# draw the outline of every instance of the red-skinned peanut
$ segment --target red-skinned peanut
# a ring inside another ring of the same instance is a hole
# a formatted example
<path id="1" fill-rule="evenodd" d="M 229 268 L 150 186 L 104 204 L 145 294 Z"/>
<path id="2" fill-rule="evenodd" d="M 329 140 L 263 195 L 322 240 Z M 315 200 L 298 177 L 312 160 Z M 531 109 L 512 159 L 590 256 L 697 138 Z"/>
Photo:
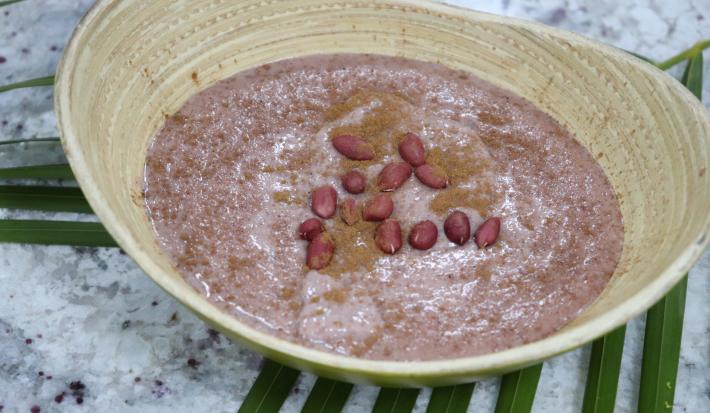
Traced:
<path id="1" fill-rule="evenodd" d="M 413 167 L 418 167 L 422 165 L 426 162 L 426 153 L 422 142 L 417 134 L 411 133 L 407 133 L 400 142 L 398 149 L 400 156 Z"/>
<path id="2" fill-rule="evenodd" d="M 380 190 L 386 192 L 394 191 L 404 184 L 404 182 L 412 175 L 412 168 L 407 162 L 394 162 L 385 166 L 379 174 L 377 183 Z"/>
<path id="3" fill-rule="evenodd" d="M 432 221 L 426 220 L 427 221 L 422 221 L 414 225 L 410 231 L 408 239 L 409 243 L 413 248 L 421 250 L 427 250 L 433 247 L 437 240 L 438 236 L 438 230 L 436 226 Z"/>
<path id="4" fill-rule="evenodd" d="M 461 211 L 453 211 L 446 219 L 444 223 L 444 228 L 445 234 L 450 241 L 460 245 L 466 244 L 470 237 L 470 222 L 466 214 Z"/>
<path id="5" fill-rule="evenodd" d="M 315 218 L 312 218 L 305 221 L 299 226 L 298 231 L 299 236 L 301 239 L 310 241 L 318 234 L 325 230 L 323 225 L 321 221 Z"/>
<path id="6" fill-rule="evenodd" d="M 375 152 L 373 146 L 360 137 L 352 135 L 340 135 L 333 138 L 332 143 L 337 151 L 349 159 L 359 161 L 370 160 L 375 157 Z"/>
<path id="7" fill-rule="evenodd" d="M 390 255 L 396 253 L 402 246 L 402 239 L 401 228 L 399 222 L 393 219 L 387 219 L 377 227 L 375 235 L 375 242 L 379 249 L 385 253 Z"/>
<path id="8" fill-rule="evenodd" d="M 316 188 L 311 195 L 311 208 L 314 213 L 321 218 L 328 219 L 334 216 L 336 210 L 337 200 L 337 192 L 330 184 Z"/>
<path id="9" fill-rule="evenodd" d="M 362 216 L 365 221 L 381 221 L 387 218 L 392 214 L 394 207 L 391 197 L 387 194 L 377 194 L 366 202 L 363 207 Z"/>
<path id="10" fill-rule="evenodd" d="M 484 248 L 487 246 L 493 245 L 497 240 L 499 235 L 501 222 L 500 218 L 496 217 L 491 217 L 482 223 L 477 229 L 474 234 L 474 238 L 476 243 L 479 248 Z"/>

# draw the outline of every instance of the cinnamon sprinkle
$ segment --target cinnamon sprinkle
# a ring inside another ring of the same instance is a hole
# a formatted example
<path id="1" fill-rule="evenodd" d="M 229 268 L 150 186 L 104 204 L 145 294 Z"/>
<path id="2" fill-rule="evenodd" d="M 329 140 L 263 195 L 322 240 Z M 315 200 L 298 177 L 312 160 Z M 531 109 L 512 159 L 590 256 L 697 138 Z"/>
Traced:
<path id="1" fill-rule="evenodd" d="M 338 135 L 349 134 L 358 136 L 364 139 L 374 147 L 376 156 L 372 161 L 353 161 L 345 158 L 341 159 L 341 168 L 346 170 L 380 162 L 386 157 L 396 152 L 397 143 L 392 137 L 401 135 L 407 131 L 396 130 L 397 127 L 402 127 L 403 119 L 407 119 L 406 108 L 412 104 L 401 96 L 396 94 L 368 90 L 364 90 L 355 94 L 345 101 L 332 106 L 326 113 L 326 121 L 333 121 L 343 118 L 358 108 L 369 107 L 370 109 L 357 124 L 335 127 L 330 132 L 331 139 Z"/>
<path id="2" fill-rule="evenodd" d="M 333 237 L 335 244 L 335 253 L 330 265 L 319 271 L 337 278 L 343 273 L 350 272 L 355 270 L 372 271 L 376 260 L 383 255 L 376 246 L 374 242 L 374 234 L 376 223 L 361 221 L 352 226 L 350 226 L 338 220 L 334 224 L 333 228 L 329 232 Z"/>

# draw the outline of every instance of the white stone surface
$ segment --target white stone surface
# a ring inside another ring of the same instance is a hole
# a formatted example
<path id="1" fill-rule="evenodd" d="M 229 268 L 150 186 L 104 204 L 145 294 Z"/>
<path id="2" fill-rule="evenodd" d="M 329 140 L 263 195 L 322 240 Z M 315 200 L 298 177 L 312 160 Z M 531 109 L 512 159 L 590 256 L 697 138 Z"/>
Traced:
<path id="1" fill-rule="evenodd" d="M 128 257 L 113 249 L 0 245 L 0 403 L 2 412 L 28 412 L 34 404 L 44 412 L 107 411 L 114 412 L 235 412 L 258 372 L 260 356 L 215 334 L 150 281 Z M 710 35 L 710 3 L 706 0 L 627 0 L 623 1 L 575 0 L 456 0 L 451 3 L 495 13 L 530 19 L 567 29 L 661 60 Z M 52 73 L 70 32 L 92 0 L 29 0 L 0 10 L 0 85 Z M 710 256 L 708 252 L 690 274 L 675 412 L 710 412 Z M 545 363 L 534 407 L 535 412 L 580 412 L 589 350 L 588 346 Z M 50 88 L 13 91 L 0 95 L 0 140 L 56 135 Z M 617 402 L 617 412 L 636 411 L 644 321 L 641 317 L 629 323 Z M 0 148 L 0 166 L 59 161 L 63 158 L 57 145 L 37 144 Z M 493 411 L 499 379 L 479 382 L 474 392 L 470 412 Z M 356 386 L 345 412 L 370 410 L 378 389 L 367 386 Z M 299 411 L 315 378 L 303 374 L 283 409 L 286 413 Z M 42 214 L 0 210 L 0 217 L 76 219 L 77 214 Z M 78 380 L 86 386 L 80 406 L 67 385 Z M 424 412 L 429 391 L 421 392 L 416 411 Z M 704 102 L 710 104 L 710 82 L 706 82 Z M 60 393 L 67 392 L 61 405 L 53 400 Z M 706 65 L 705 76 L 710 79 L 710 65 Z M 187 361 L 192 358 L 199 363 L 191 367 Z"/>

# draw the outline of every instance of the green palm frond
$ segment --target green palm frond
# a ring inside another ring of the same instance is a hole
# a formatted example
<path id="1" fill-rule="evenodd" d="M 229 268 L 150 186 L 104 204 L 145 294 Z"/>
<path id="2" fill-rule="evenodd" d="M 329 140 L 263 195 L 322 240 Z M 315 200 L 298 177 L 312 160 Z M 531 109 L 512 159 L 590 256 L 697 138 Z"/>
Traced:
<path id="1" fill-rule="evenodd" d="M 54 83 L 54 75 L 49 76 L 32 79 L 15 83 L 0 86 L 0 93 L 5 92 L 16 89 L 43 86 L 52 86 Z"/>

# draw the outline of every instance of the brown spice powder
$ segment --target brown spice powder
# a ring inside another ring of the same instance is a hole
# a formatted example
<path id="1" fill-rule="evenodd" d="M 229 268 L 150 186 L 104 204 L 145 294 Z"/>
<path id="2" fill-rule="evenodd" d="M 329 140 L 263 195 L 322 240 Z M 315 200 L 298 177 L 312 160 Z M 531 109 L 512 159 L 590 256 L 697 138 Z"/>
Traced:
<path id="1" fill-rule="evenodd" d="M 491 191 L 481 190 L 479 191 L 470 189 L 458 188 L 449 188 L 438 193 L 428 206 L 433 212 L 442 217 L 448 214 L 452 210 L 459 208 L 470 208 L 476 210 L 483 217 L 487 216 L 490 208 L 497 200 L 497 194 Z"/>
<path id="2" fill-rule="evenodd" d="M 333 128 L 330 133 L 331 139 L 338 135 L 349 134 L 358 136 L 364 139 L 373 146 L 376 156 L 372 161 L 353 161 L 343 157 L 341 167 L 346 170 L 380 161 L 385 157 L 394 153 L 398 142 L 395 138 L 401 135 L 407 131 L 399 131 L 394 129 L 406 118 L 405 111 L 406 107 L 412 105 L 400 95 L 367 90 L 362 90 L 345 101 L 331 107 L 326 113 L 326 121 L 332 121 L 344 117 L 359 107 L 368 106 L 372 108 L 362 119 L 359 123 L 350 125 Z M 373 107 L 373 102 L 380 102 L 377 106 Z"/>
<path id="3" fill-rule="evenodd" d="M 509 117 L 502 116 L 501 114 L 497 114 L 489 112 L 478 112 L 478 119 L 482 122 L 494 126 L 500 126 L 508 124 L 512 121 Z"/>
<path id="4" fill-rule="evenodd" d="M 306 203 L 305 197 L 301 194 L 284 191 L 274 191 L 272 195 L 275 202 L 283 203 L 293 205 L 305 205 Z"/>
<path id="5" fill-rule="evenodd" d="M 335 289 L 328 291 L 323 294 L 323 298 L 327 300 L 341 304 L 345 302 L 348 294 L 345 289 L 339 288 L 341 289 Z"/>
<path id="6" fill-rule="evenodd" d="M 376 223 L 361 221 L 352 226 L 350 226 L 337 219 L 332 229 L 328 231 L 332 236 L 335 242 L 335 253 L 330 265 L 319 271 L 334 277 L 338 277 L 343 273 L 359 269 L 371 272 L 374 268 L 374 263 L 382 254 L 376 246 L 374 242 L 374 235 Z"/>
<path id="7" fill-rule="evenodd" d="M 470 180 L 474 176 L 480 175 L 486 171 L 490 170 L 493 166 L 489 159 L 480 156 L 482 148 L 478 143 L 472 142 L 462 147 L 450 148 L 433 147 L 428 150 L 427 162 L 440 167 L 445 171 L 449 178 L 450 185 L 454 186 Z"/>
<path id="8" fill-rule="evenodd" d="M 474 209 L 482 216 L 486 216 L 492 205 L 499 201 L 501 195 L 493 188 L 491 179 L 485 174 L 493 169 L 494 165 L 489 157 L 484 156 L 486 148 L 474 140 L 462 147 L 452 147 L 448 148 L 436 147 L 430 148 L 428 153 L 427 162 L 440 167 L 445 171 L 449 179 L 449 188 L 439 191 L 428 207 L 439 216 L 444 216 L 453 209 L 464 207 Z M 465 189 L 456 186 L 473 180 L 477 183 L 475 189 Z"/>
<path id="9" fill-rule="evenodd" d="M 382 332 L 378 330 L 372 334 L 366 337 L 360 345 L 355 345 L 353 349 L 353 354 L 358 357 L 361 356 L 371 349 L 382 337 Z"/>

